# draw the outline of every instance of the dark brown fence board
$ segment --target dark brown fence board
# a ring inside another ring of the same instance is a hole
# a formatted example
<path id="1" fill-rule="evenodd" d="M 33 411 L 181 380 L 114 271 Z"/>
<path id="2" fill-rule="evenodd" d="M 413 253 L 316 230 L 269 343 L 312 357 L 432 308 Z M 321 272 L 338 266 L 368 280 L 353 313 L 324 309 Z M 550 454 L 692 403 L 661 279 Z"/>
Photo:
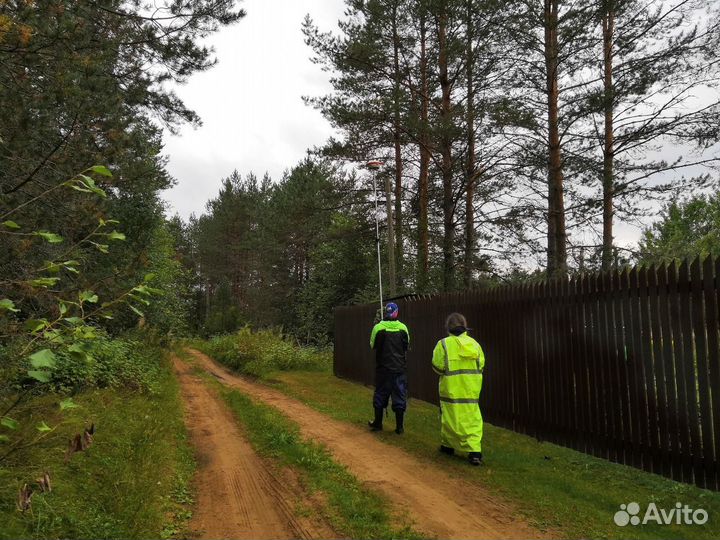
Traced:
<path id="1" fill-rule="evenodd" d="M 690 269 L 691 279 L 691 296 L 693 337 L 695 345 L 695 355 L 697 379 L 698 400 L 702 450 L 702 470 L 701 477 L 696 483 L 702 487 L 705 487 L 713 482 L 708 479 L 714 476 L 713 465 L 715 461 L 715 452 L 713 448 L 711 400 L 710 394 L 708 356 L 706 334 L 706 327 L 702 275 L 700 257 L 692 262 Z"/>
<path id="2" fill-rule="evenodd" d="M 617 462 L 618 451 L 615 433 L 617 402 L 615 395 L 616 389 L 613 383 L 614 379 L 613 359 L 611 354 L 610 337 L 613 323 L 610 290 L 609 275 L 600 273 L 597 277 L 598 289 L 598 305 L 600 326 L 598 336 L 598 347 L 601 353 L 602 378 L 605 400 L 605 437 L 607 449 L 606 458 Z"/>
<path id="3" fill-rule="evenodd" d="M 538 381 L 540 382 L 542 390 L 542 396 L 541 401 L 543 405 L 541 412 L 542 414 L 539 425 L 541 432 L 547 436 L 551 434 L 552 430 L 550 425 L 551 407 L 550 401 L 551 397 L 550 392 L 551 377 L 548 376 L 547 361 L 547 349 L 546 340 L 547 334 L 545 312 L 542 308 L 545 298 L 544 292 L 545 288 L 545 284 L 536 284 L 535 306 L 538 314 L 538 323 L 536 336 L 538 347 Z"/>
<path id="4" fill-rule="evenodd" d="M 688 261 L 683 261 L 679 269 L 679 279 L 681 322 L 683 337 L 683 347 L 687 404 L 688 423 L 690 430 L 690 444 L 694 481 L 700 482 L 702 474 L 702 443 L 700 435 L 699 402 L 697 391 L 697 365 L 694 348 L 694 338 L 692 328 L 691 297 L 690 292 L 690 271 Z"/>
<path id="5" fill-rule="evenodd" d="M 655 442 L 658 450 L 659 461 L 657 473 L 667 476 L 671 474 L 670 460 L 669 433 L 667 416 L 668 400 L 666 393 L 666 384 L 665 365 L 662 359 L 662 338 L 660 318 L 661 307 L 659 302 L 660 294 L 657 268 L 653 264 L 648 270 L 649 311 L 650 327 L 652 338 L 652 355 L 655 377 L 655 404 L 657 415 L 656 438 Z"/>
<path id="6" fill-rule="evenodd" d="M 505 340 L 511 361 L 510 362 L 509 378 L 512 390 L 512 430 L 522 432 L 522 396 L 523 372 L 522 359 L 520 351 L 522 337 L 522 318 L 521 313 L 517 308 L 517 299 L 518 287 L 515 286 L 508 289 L 507 294 L 507 301 L 501 304 L 504 306 L 504 318 L 503 322 L 505 331 Z M 520 315 L 520 320 L 518 320 L 518 315 Z"/>
<path id="7" fill-rule="evenodd" d="M 594 456 L 602 456 L 604 451 L 605 443 L 604 431 L 605 427 L 603 392 L 602 384 L 600 382 L 600 370 L 596 340 L 598 330 L 597 303 L 597 281 L 592 274 L 587 281 L 587 294 L 585 303 L 585 340 L 590 388 L 592 395 L 591 409 L 592 423 L 594 429 L 592 451 Z"/>
<path id="8" fill-rule="evenodd" d="M 578 442 L 575 448 L 587 453 L 588 436 L 587 427 L 587 389 L 584 369 L 585 363 L 582 353 L 580 337 L 581 327 L 581 320 L 578 297 L 580 293 L 578 278 L 570 279 L 568 295 L 571 300 L 569 308 L 571 339 L 571 352 L 573 375 L 573 380 L 576 400 L 573 404 L 575 424 L 574 428 Z"/>
<path id="9" fill-rule="evenodd" d="M 601 336 L 603 332 L 601 314 L 600 300 L 601 296 L 600 287 L 601 283 L 597 274 L 593 274 L 590 278 L 591 300 L 591 310 L 592 328 L 589 334 L 590 346 L 590 353 L 593 359 L 594 376 L 593 381 L 597 391 L 597 421 L 598 431 L 596 437 L 597 449 L 595 455 L 608 459 L 607 422 L 607 413 L 609 405 L 604 378 L 604 362 Z"/>
<path id="10" fill-rule="evenodd" d="M 501 315 L 497 320 L 498 330 L 498 334 L 500 345 L 500 353 L 503 357 L 503 383 L 506 390 L 505 395 L 504 407 L 506 415 L 506 425 L 511 429 L 515 429 L 515 416 L 516 412 L 515 401 L 515 397 L 516 389 L 513 375 L 515 367 L 515 363 L 513 355 L 513 349 L 510 343 L 510 334 L 509 311 L 508 307 L 504 301 L 501 289 L 497 288 L 495 291 L 495 304 L 496 308 Z"/>
<path id="11" fill-rule="evenodd" d="M 619 438 L 621 450 L 619 457 L 619 462 L 626 464 L 632 463 L 632 434 L 628 387 L 628 377 L 625 356 L 625 338 L 623 326 L 622 301 L 623 295 L 621 275 L 617 270 L 611 273 L 611 295 L 613 307 L 614 337 L 612 352 L 614 359 L 614 365 L 616 377 L 616 385 L 618 400 L 618 409 L 620 424 Z"/>
<path id="12" fill-rule="evenodd" d="M 628 382 L 628 393 L 630 405 L 631 437 L 631 465 L 642 468 L 641 445 L 641 428 L 640 419 L 641 403 L 637 389 L 638 381 L 635 358 L 635 341 L 634 334 L 635 330 L 632 323 L 634 316 L 632 310 L 632 290 L 629 270 L 625 269 L 621 275 L 623 318 L 623 326 L 625 337 L 623 356 Z"/>
<path id="13" fill-rule="evenodd" d="M 572 446 L 571 441 L 572 437 L 569 426 L 569 404 L 572 400 L 569 385 L 567 380 L 568 360 L 566 354 L 565 345 L 567 330 L 567 324 L 565 320 L 561 279 L 555 279 L 550 293 L 553 300 L 554 308 L 552 312 L 553 324 L 551 330 L 553 337 L 554 358 L 553 362 L 555 366 L 558 390 L 557 391 L 558 427 L 560 444 L 564 446 Z"/>
<path id="14" fill-rule="evenodd" d="M 715 460 L 708 484 L 708 488 L 716 490 L 720 489 L 720 481 L 717 460 L 720 456 L 720 350 L 718 307 L 718 294 L 720 290 L 718 282 L 720 278 L 720 257 L 717 261 L 717 268 L 713 263 L 712 259 L 708 257 L 705 261 L 703 268 L 703 286 L 704 302 L 706 318 L 709 379 L 712 396 L 712 420 L 713 438 L 715 450 Z"/>
<path id="15" fill-rule="evenodd" d="M 674 262 L 665 266 L 667 285 L 668 335 L 668 346 L 671 350 L 668 358 L 672 360 L 674 400 L 674 429 L 673 433 L 678 455 L 673 467 L 676 471 L 674 479 L 690 482 L 689 458 L 690 434 L 688 430 L 685 397 L 684 373 L 682 367 L 682 333 L 680 329 L 680 311 L 678 298 L 677 275 L 677 266 Z"/>
<path id="16" fill-rule="evenodd" d="M 589 453 L 718 490 L 717 454 L 720 449 L 720 384 L 720 304 L 718 296 L 719 259 L 655 267 L 560 280 L 397 300 L 411 334 L 411 348 L 408 354 L 408 376 L 411 395 L 437 404 L 437 377 L 429 367 L 434 344 L 445 334 L 444 319 L 453 310 L 466 314 L 473 335 L 482 344 L 487 359 L 481 406 L 488 422 Z M 374 378 L 374 355 L 367 342 L 377 308 L 376 304 L 335 309 L 334 374 L 371 385 Z"/>
<path id="17" fill-rule="evenodd" d="M 577 442 L 574 433 L 574 421 L 573 417 L 575 412 L 573 405 L 575 402 L 575 393 L 572 378 L 572 358 L 570 349 L 571 345 L 571 328 L 569 316 L 568 293 L 568 288 L 569 284 L 567 280 L 560 280 L 558 286 L 558 304 L 559 308 L 558 315 L 558 323 L 562 329 L 562 333 L 560 337 L 560 351 L 562 359 L 562 382 L 564 394 L 564 398 L 563 407 L 565 411 L 564 423 L 563 427 L 564 433 L 564 445 L 575 449 Z"/>
<path id="18" fill-rule="evenodd" d="M 650 304 L 648 268 L 644 266 L 638 271 L 639 294 L 641 349 L 641 354 L 643 370 L 643 377 L 648 415 L 648 432 L 647 443 L 648 447 L 650 471 L 659 474 L 661 470 L 661 458 L 658 429 L 656 378 L 652 347 L 653 341 L 652 328 L 650 316 Z"/>
<path id="19" fill-rule="evenodd" d="M 541 307 L 543 302 L 541 285 L 537 283 L 533 285 L 533 307 L 535 323 L 534 334 L 536 352 L 535 363 L 535 378 L 537 386 L 537 393 L 539 396 L 539 403 L 536 427 L 536 431 L 540 437 L 546 437 L 550 435 L 548 423 L 547 419 L 549 414 L 549 382 L 545 368 L 545 330 L 543 314 Z"/>
<path id="20" fill-rule="evenodd" d="M 683 338 L 680 299 L 679 270 L 674 261 L 668 268 L 668 285 L 670 316 L 672 328 L 673 356 L 676 368 L 675 375 L 676 379 L 678 431 L 682 457 L 682 480 L 686 482 L 692 482 L 692 465 L 691 460 L 692 452 L 690 440 L 690 428 L 688 420 L 688 401 L 687 388 L 685 383 L 686 377 L 686 371 L 684 367 L 686 359 L 683 348 Z"/>
<path id="21" fill-rule="evenodd" d="M 530 374 L 530 370 L 531 352 L 530 348 L 531 334 L 531 326 L 529 314 L 531 312 L 530 291 L 529 285 L 524 284 L 521 289 L 520 294 L 523 300 L 522 304 L 519 308 L 523 314 L 522 321 L 522 338 L 521 342 L 522 350 L 522 367 L 521 376 L 524 380 L 523 389 L 523 405 L 521 413 L 524 423 L 522 432 L 529 435 L 534 435 L 532 416 L 532 402 L 530 388 L 531 383 Z"/>
<path id="22" fill-rule="evenodd" d="M 614 329 L 614 323 L 611 290 L 611 277 L 609 273 L 605 273 L 600 276 L 600 284 L 601 300 L 600 305 L 602 324 L 602 332 L 601 339 L 603 354 L 604 377 L 608 401 L 608 458 L 613 461 L 618 462 L 622 453 L 621 447 L 619 443 L 620 439 L 619 397 L 617 393 L 613 339 Z"/>
<path id="23" fill-rule="evenodd" d="M 495 356 L 499 359 L 499 382 L 505 390 L 500 394 L 502 398 L 498 405 L 499 410 L 503 420 L 503 426 L 512 429 L 513 425 L 512 417 L 513 407 L 512 403 L 513 397 L 512 392 L 513 392 L 511 380 L 511 364 L 512 360 L 507 347 L 507 325 L 505 322 L 505 309 L 503 305 L 500 301 L 499 293 L 499 289 L 494 289 L 492 293 L 493 306 L 491 310 L 494 315 L 495 335 L 497 336 L 498 346 L 495 352 Z"/>
<path id="24" fill-rule="evenodd" d="M 632 301 L 631 306 L 632 317 L 631 321 L 633 336 L 633 351 L 632 360 L 636 378 L 635 385 L 640 407 L 638 415 L 640 435 L 639 440 L 642 462 L 642 468 L 647 471 L 652 471 L 651 454 L 651 446 L 649 440 L 649 424 L 648 401 L 645 371 L 643 336 L 642 332 L 642 322 L 643 316 L 641 304 L 641 290 L 639 278 L 642 269 L 634 268 L 630 273 L 630 280 L 632 291 L 631 297 Z"/>
<path id="25" fill-rule="evenodd" d="M 583 345 L 583 356 L 586 367 L 586 382 L 588 390 L 588 422 L 589 438 L 588 453 L 596 455 L 598 444 L 599 422 L 598 389 L 595 377 L 596 377 L 594 359 L 592 353 L 592 338 L 591 340 L 593 322 L 591 314 L 592 310 L 591 301 L 591 285 L 589 276 L 583 276 L 581 282 L 581 296 L 582 300 L 580 305 L 582 313 L 582 325 L 580 337 Z"/>
<path id="26" fill-rule="evenodd" d="M 567 280 L 562 279 L 558 283 L 558 323 L 561 329 L 559 337 L 559 350 L 562 360 L 562 372 L 563 400 L 562 407 L 564 411 L 563 426 L 565 446 L 575 448 L 575 440 L 573 426 L 573 410 L 572 405 L 575 401 L 574 392 L 574 388 L 572 382 L 572 369 L 571 365 L 572 359 L 570 351 L 570 323 L 568 315 L 569 309 L 567 295 Z"/>
<path id="27" fill-rule="evenodd" d="M 551 421 L 553 430 L 553 439 L 558 441 L 562 444 L 564 437 L 562 429 L 562 402 L 563 404 L 560 358 L 558 349 L 557 298 L 557 284 L 556 280 L 552 280 L 547 283 L 546 296 L 544 303 L 547 322 L 545 335 L 548 346 L 548 354 L 546 363 L 551 383 L 551 389 L 550 396 L 552 415 Z"/>
<path id="28" fill-rule="evenodd" d="M 535 284 L 529 284 L 527 292 L 528 296 L 528 303 L 527 308 L 531 315 L 528 325 L 529 329 L 526 339 L 528 379 L 533 382 L 528 387 L 528 393 L 530 402 L 535 404 L 529 414 L 530 429 L 529 434 L 539 439 L 540 433 L 540 421 L 543 395 L 540 390 L 541 382 L 541 376 L 538 364 L 538 338 L 536 308 L 536 291 Z"/>

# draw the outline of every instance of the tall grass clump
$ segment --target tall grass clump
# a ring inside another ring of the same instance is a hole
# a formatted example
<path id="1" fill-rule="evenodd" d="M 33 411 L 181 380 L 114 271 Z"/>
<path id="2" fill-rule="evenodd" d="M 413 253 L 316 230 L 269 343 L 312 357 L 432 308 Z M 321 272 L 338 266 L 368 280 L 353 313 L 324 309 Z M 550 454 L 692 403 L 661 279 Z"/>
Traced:
<path id="1" fill-rule="evenodd" d="M 276 330 L 252 330 L 247 326 L 235 333 L 218 336 L 195 344 L 201 351 L 234 370 L 252 376 L 262 378 L 276 371 L 330 371 L 332 364 L 332 350 L 299 346 Z"/>

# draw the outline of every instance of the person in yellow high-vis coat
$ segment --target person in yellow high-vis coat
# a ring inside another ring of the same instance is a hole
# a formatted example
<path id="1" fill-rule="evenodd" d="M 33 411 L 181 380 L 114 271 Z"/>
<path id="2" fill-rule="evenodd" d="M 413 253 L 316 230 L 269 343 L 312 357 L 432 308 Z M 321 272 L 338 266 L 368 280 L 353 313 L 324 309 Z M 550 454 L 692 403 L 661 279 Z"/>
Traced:
<path id="1" fill-rule="evenodd" d="M 485 359 L 481 346 L 467 334 L 467 323 L 464 316 L 458 313 L 452 313 L 448 318 L 445 325 L 449 335 L 437 343 L 433 352 L 432 367 L 435 372 L 440 375 L 439 386 L 439 394 L 441 414 L 441 452 L 452 454 L 457 450 L 467 453 L 470 464 L 478 465 L 482 464 L 482 447 L 483 421 L 479 405 L 479 398 L 482 386 Z"/>

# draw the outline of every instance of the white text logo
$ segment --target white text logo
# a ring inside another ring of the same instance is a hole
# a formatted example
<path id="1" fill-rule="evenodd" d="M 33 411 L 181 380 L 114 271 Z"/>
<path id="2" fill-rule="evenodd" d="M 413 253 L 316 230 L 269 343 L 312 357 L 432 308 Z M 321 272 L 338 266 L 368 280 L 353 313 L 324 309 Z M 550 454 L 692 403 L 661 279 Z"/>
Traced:
<path id="1" fill-rule="evenodd" d="M 620 510 L 614 514 L 614 521 L 618 526 L 623 527 L 629 525 L 635 526 L 653 523 L 660 525 L 667 525 L 671 524 L 684 525 L 702 525 L 708 522 L 708 514 L 706 510 L 702 509 L 694 509 L 679 502 L 675 504 L 674 508 L 668 509 L 658 508 L 655 503 L 650 503 L 641 518 L 641 509 L 639 504 L 635 502 L 620 505 Z"/>

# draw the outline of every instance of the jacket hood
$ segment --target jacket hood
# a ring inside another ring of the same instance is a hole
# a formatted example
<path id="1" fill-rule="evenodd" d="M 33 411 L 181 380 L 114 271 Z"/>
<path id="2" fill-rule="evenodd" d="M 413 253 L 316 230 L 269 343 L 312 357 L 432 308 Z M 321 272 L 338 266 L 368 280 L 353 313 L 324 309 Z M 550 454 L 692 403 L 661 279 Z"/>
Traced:
<path id="1" fill-rule="evenodd" d="M 399 329 L 404 328 L 404 324 L 400 321 L 396 319 L 392 320 L 388 320 L 386 319 L 381 322 L 381 323 L 384 328 L 393 329 Z"/>
<path id="2" fill-rule="evenodd" d="M 478 355 L 477 345 L 476 341 L 465 333 L 458 336 L 450 336 L 449 340 L 452 339 L 456 342 L 458 354 L 462 359 L 475 360 Z"/>

